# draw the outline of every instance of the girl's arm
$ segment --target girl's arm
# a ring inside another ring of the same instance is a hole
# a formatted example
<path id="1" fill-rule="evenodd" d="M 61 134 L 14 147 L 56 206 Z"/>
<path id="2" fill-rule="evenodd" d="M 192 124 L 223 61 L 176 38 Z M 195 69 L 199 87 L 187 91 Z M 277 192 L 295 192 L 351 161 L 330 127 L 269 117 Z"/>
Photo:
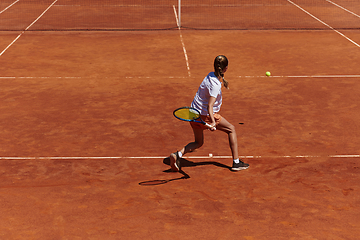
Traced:
<path id="1" fill-rule="evenodd" d="M 214 127 L 215 127 L 216 124 L 213 111 L 213 107 L 216 100 L 216 98 L 211 96 L 210 97 L 208 105 L 208 109 L 207 109 L 212 122 L 210 125 Z M 211 131 L 213 129 L 212 127 Z"/>

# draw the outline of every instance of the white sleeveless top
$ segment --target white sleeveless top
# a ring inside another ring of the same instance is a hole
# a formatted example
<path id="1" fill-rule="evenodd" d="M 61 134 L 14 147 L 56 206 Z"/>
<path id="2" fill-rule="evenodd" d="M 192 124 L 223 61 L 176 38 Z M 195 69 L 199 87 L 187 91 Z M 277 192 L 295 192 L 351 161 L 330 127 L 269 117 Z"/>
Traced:
<path id="1" fill-rule="evenodd" d="M 220 111 L 220 109 L 222 102 L 222 91 L 221 93 L 222 82 L 215 76 L 214 72 L 210 72 L 204 79 L 199 87 L 197 92 L 190 106 L 200 111 L 201 115 L 208 115 L 208 110 L 207 110 L 210 97 L 215 97 L 216 99 L 213 108 L 213 112 L 215 113 Z"/>

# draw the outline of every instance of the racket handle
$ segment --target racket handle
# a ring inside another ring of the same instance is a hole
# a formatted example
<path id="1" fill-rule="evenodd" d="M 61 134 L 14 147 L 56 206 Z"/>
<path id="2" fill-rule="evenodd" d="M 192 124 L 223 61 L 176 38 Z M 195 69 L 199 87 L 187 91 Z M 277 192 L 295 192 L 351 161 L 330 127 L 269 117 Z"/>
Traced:
<path id="1" fill-rule="evenodd" d="M 216 129 L 215 125 L 214 127 L 212 127 L 210 124 L 206 123 L 205 123 L 206 126 L 211 129 L 211 128 L 214 128 L 215 131 Z"/>

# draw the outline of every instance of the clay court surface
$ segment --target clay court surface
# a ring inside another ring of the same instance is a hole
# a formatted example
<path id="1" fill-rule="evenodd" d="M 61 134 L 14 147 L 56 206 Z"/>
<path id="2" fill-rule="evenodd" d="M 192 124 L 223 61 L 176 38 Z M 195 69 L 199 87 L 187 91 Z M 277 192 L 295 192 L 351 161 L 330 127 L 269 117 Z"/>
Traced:
<path id="1" fill-rule="evenodd" d="M 0 31 L 0 192 L 0 239 L 285 239 L 357 239 L 360 231 L 360 151 L 360 71 L 360 30 L 353 29 L 331 30 L 203 30 L 179 29 L 147 31 L 30 31 L 34 27 L 56 22 L 50 17 L 61 4 L 70 5 L 69 1 L 58 0 L 30 29 L 25 30 L 54 1 L 44 1 L 41 6 L 21 5 L 21 0 L 0 14 L 0 27 L 10 24 L 15 30 Z M 201 149 L 182 158 L 182 173 L 170 172 L 168 155 L 194 139 L 189 124 L 173 118 L 172 111 L 177 108 L 190 105 L 197 88 L 206 74 L 212 70 L 213 59 L 219 54 L 225 54 L 230 62 L 226 77 L 230 83 L 230 90 L 223 89 L 223 103 L 221 114 L 237 128 L 240 156 L 251 168 L 238 172 L 229 171 L 232 161 L 226 133 L 205 131 L 205 144 Z M 360 15 L 360 6 L 350 1 L 337 1 L 356 14 Z M 299 10 L 305 22 L 322 25 L 295 6 L 290 7 L 295 14 Z M 318 12 L 318 17 L 331 26 L 334 19 Z M 1 1 L 0 11 L 16 1 Z M 67 26 L 71 21 L 58 21 L 58 27 Z M 360 24 L 360 19 L 353 15 L 352 25 Z M 20 10 L 24 12 L 23 16 L 11 15 Z M 343 17 L 336 20 L 345 19 L 349 13 L 342 10 Z M 272 77 L 265 77 L 265 71 L 271 71 Z"/>

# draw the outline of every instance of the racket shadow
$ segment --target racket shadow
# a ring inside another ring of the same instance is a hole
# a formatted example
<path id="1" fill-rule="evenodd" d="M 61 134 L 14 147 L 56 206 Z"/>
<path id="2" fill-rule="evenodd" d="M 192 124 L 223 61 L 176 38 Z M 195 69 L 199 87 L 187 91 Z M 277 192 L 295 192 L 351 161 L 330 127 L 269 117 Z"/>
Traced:
<path id="1" fill-rule="evenodd" d="M 189 175 L 184 172 L 185 171 L 180 170 L 179 173 L 180 173 L 184 176 L 180 177 L 171 179 L 155 180 L 144 181 L 139 183 L 139 185 L 144 186 L 148 186 L 159 185 L 174 181 L 178 180 L 189 179 L 190 177 Z M 170 170 L 166 170 L 163 172 L 171 172 L 171 168 Z"/>

